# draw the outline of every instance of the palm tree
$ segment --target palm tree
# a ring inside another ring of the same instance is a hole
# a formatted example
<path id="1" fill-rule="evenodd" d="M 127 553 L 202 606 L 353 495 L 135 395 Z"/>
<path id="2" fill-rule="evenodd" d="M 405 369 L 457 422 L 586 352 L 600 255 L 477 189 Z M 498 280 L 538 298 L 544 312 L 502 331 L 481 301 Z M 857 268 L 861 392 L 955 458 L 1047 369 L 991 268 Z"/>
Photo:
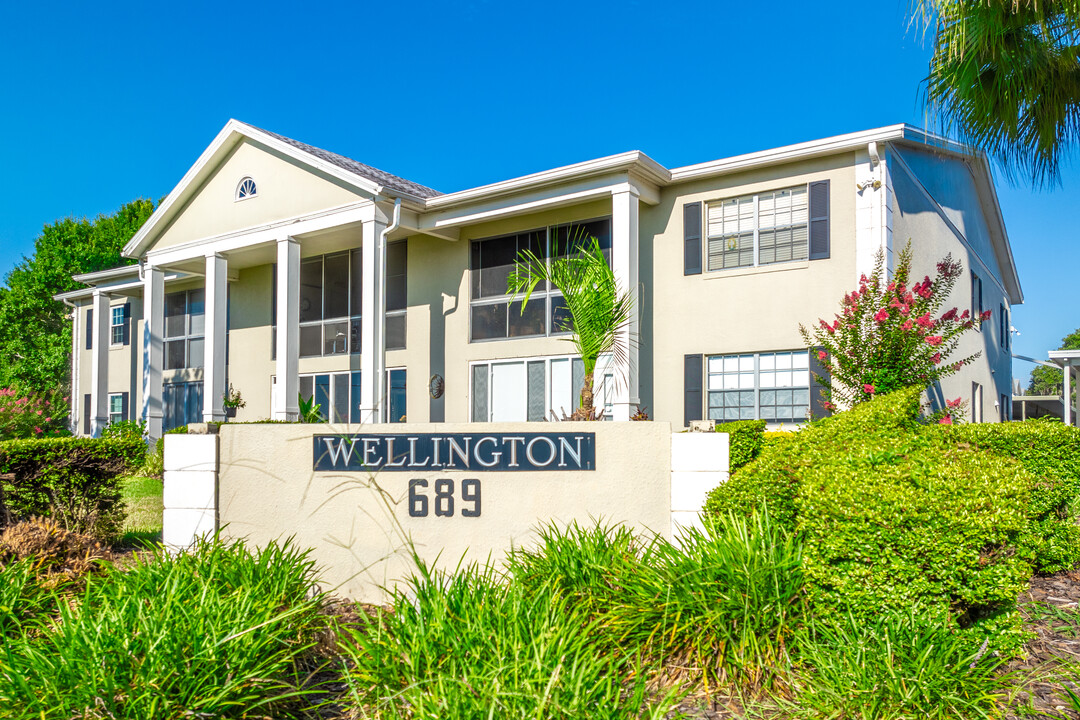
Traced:
<path id="1" fill-rule="evenodd" d="M 940 118 L 944 130 L 995 155 L 1010 176 L 1019 171 L 1029 175 L 1036 186 L 1057 182 L 1062 154 L 1080 138 L 1080 0 L 915 0 L 915 19 L 927 31 L 935 31 L 934 52 L 925 82 L 927 107 Z"/>
<path id="2" fill-rule="evenodd" d="M 552 253 L 556 256 L 547 261 L 528 250 L 520 251 L 508 280 L 508 292 L 513 299 L 522 296 L 522 313 L 539 283 L 548 283 L 563 294 L 569 315 L 569 321 L 561 321 L 559 329 L 572 332 L 570 339 L 583 363 L 584 377 L 579 409 L 570 417 L 575 420 L 598 420 L 593 404 L 594 373 L 599 356 L 612 353 L 617 363 L 627 361 L 629 349 L 618 339 L 630 322 L 634 304 L 628 291 L 618 289 L 613 271 L 597 238 L 580 234 L 568 240 L 565 254 Z"/>

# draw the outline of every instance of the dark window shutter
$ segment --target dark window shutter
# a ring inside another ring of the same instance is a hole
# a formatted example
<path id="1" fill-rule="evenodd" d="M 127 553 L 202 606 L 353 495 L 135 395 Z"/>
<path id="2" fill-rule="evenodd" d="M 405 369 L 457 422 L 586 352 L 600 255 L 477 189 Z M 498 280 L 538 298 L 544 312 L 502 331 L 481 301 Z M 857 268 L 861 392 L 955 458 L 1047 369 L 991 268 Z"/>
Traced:
<path id="1" fill-rule="evenodd" d="M 810 358 L 809 367 L 811 372 L 810 383 L 810 409 L 811 419 L 816 419 L 831 416 L 831 411 L 827 410 L 825 406 L 826 398 L 823 394 L 830 376 L 829 368 L 819 358 L 818 352 L 825 350 L 821 347 L 810 348 Z"/>
<path id="2" fill-rule="evenodd" d="M 829 217 L 829 180 L 809 183 L 809 235 L 810 239 L 809 256 L 810 260 L 825 259 L 830 258 Z"/>
<path id="3" fill-rule="evenodd" d="M 703 354 L 684 355 L 684 425 L 688 427 L 691 421 L 702 419 L 703 411 Z"/>
<path id="4" fill-rule="evenodd" d="M 123 345 L 130 345 L 131 327 L 131 303 L 129 302 L 124 304 L 123 309 L 124 316 L 123 333 Z"/>
<path id="5" fill-rule="evenodd" d="M 702 274 L 702 202 L 684 204 L 683 208 L 684 220 L 684 275 Z"/>
<path id="6" fill-rule="evenodd" d="M 85 346 L 86 350 L 92 350 L 93 328 L 93 308 L 87 310 L 86 315 L 85 340 Z"/>
<path id="7" fill-rule="evenodd" d="M 131 419 L 129 416 L 129 393 L 124 391 L 121 395 L 122 400 L 121 419 L 126 421 Z"/>
<path id="8" fill-rule="evenodd" d="M 91 394 L 84 394 L 83 411 L 83 435 L 91 435 Z"/>

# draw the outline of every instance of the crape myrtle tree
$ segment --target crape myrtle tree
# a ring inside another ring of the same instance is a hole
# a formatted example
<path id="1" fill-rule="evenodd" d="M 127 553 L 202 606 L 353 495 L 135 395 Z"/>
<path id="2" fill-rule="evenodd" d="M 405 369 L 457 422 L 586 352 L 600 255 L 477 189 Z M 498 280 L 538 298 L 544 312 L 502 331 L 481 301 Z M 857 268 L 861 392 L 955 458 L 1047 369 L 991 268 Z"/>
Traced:
<path id="1" fill-rule="evenodd" d="M 989 311 L 975 319 L 967 309 L 962 312 L 955 308 L 940 312 L 962 272 L 962 264 L 948 255 L 938 263 L 936 277 L 910 283 L 912 253 L 910 241 L 899 255 L 894 276 L 889 280 L 884 268 L 884 254 L 879 251 L 872 275 L 860 277 L 859 287 L 841 300 L 841 312 L 830 322 L 823 319 L 811 330 L 800 324 L 801 336 L 829 372 L 829 377 L 815 375 L 824 387 L 826 409 L 835 410 L 837 406 L 850 407 L 881 394 L 908 387 L 925 388 L 959 370 L 976 359 L 980 353 L 957 359 L 952 358 L 962 334 L 989 317 Z M 949 409 L 961 407 L 960 399 L 948 401 Z"/>
<path id="2" fill-rule="evenodd" d="M 508 280 L 508 292 L 513 298 L 522 297 L 521 309 L 523 313 L 538 283 L 547 282 L 563 294 L 569 315 L 569 320 L 558 320 L 560 330 L 571 332 L 570 339 L 583 363 L 584 378 L 579 407 L 571 416 L 571 420 L 595 420 L 601 417 L 594 409 L 593 396 L 594 373 L 599 357 L 610 353 L 617 363 L 626 362 L 630 350 L 618 341 L 621 333 L 630 323 L 633 302 L 629 292 L 619 289 L 613 272 L 597 238 L 581 233 L 570 238 L 561 254 L 557 248 L 550 259 L 540 257 L 528 249 L 520 251 Z"/>

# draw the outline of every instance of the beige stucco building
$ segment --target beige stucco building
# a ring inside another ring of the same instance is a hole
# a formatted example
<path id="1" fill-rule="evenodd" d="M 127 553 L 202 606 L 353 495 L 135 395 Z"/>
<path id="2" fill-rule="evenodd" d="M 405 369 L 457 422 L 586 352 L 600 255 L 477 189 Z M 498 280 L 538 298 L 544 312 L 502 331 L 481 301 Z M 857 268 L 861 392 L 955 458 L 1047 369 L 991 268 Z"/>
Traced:
<path id="1" fill-rule="evenodd" d="M 440 422 L 544 420 L 572 412 L 582 372 L 562 329 L 560 295 L 543 287 L 523 313 L 506 295 L 506 277 L 517 251 L 527 247 L 546 257 L 564 251 L 567 237 L 595 235 L 608 253 L 618 282 L 635 295 L 637 313 L 621 339 L 628 352 L 598 369 L 598 398 L 610 419 L 626 420 L 641 408 L 651 417 L 681 426 L 693 419 L 765 418 L 773 424 L 796 425 L 820 404 L 811 372 L 815 361 L 800 339 L 797 326 L 830 317 L 882 249 L 889 256 L 911 238 L 919 277 L 949 252 L 965 264 L 953 305 L 991 310 L 992 320 L 965 339 L 960 354 L 981 351 L 981 358 L 930 394 L 969 399 L 974 420 L 1007 419 L 1011 384 L 1009 313 L 1022 294 L 986 157 L 904 124 L 673 169 L 633 151 L 446 195 L 343 157 L 231 120 L 123 251 L 136 265 L 77 277 L 87 288 L 58 296 L 73 307 L 72 427 L 90 435 L 117 418 L 146 420 L 152 435 L 186 422 L 225 419 L 229 387 L 246 403 L 236 413 L 237 420 L 296 419 L 301 398 L 313 398 L 330 420 L 342 422 Z"/>

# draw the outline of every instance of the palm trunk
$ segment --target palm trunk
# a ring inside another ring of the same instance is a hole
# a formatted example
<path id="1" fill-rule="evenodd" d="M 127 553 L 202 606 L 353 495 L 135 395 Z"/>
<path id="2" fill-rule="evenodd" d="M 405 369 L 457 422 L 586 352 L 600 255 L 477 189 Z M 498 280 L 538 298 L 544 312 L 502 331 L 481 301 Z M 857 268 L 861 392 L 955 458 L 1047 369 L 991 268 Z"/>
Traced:
<path id="1" fill-rule="evenodd" d="M 590 421 L 594 419 L 593 373 L 588 373 L 584 375 L 582 388 L 580 396 L 580 406 L 571 419 Z"/>

